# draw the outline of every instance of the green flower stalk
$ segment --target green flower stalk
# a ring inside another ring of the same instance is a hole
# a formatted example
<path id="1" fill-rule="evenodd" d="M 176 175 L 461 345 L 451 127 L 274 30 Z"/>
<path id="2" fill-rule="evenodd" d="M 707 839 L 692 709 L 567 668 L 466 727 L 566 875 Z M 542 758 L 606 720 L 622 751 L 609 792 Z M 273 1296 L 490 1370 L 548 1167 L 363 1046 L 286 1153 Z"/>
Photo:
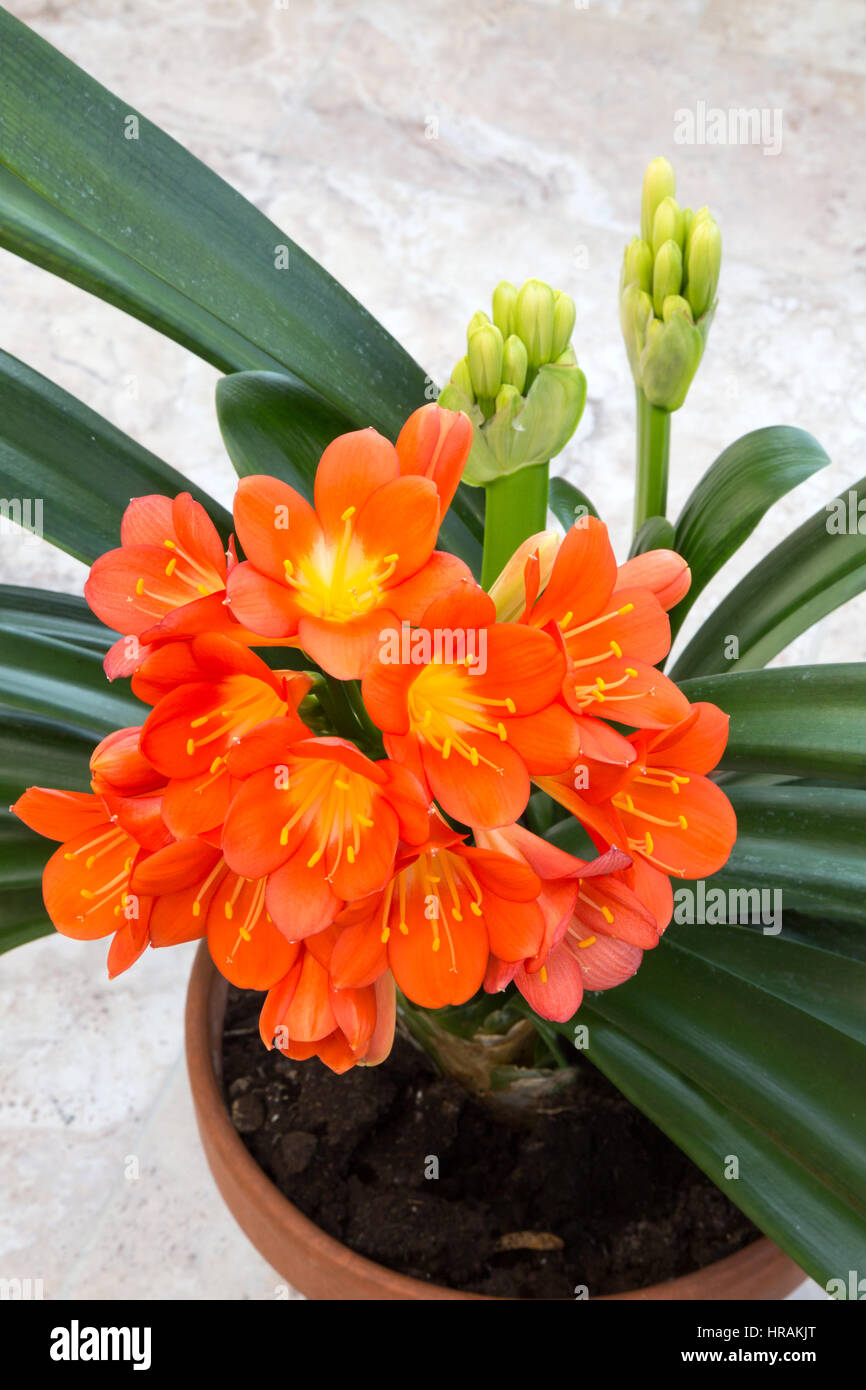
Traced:
<path id="1" fill-rule="evenodd" d="M 625 248 L 619 290 L 620 322 L 637 394 L 638 432 L 638 461 L 635 518 L 636 531 L 649 516 L 665 514 L 670 424 L 668 415 L 682 406 L 699 365 L 714 313 L 721 260 L 721 232 L 706 206 L 696 213 L 676 203 L 674 170 L 665 158 L 656 158 L 648 165 L 643 181 L 640 234 Z"/>

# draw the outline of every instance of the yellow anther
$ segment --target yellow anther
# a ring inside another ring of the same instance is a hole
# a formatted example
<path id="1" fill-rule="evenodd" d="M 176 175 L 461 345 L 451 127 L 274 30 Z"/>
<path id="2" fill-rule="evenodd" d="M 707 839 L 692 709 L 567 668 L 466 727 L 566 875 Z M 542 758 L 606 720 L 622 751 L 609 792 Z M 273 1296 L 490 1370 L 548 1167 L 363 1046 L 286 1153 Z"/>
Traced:
<path id="1" fill-rule="evenodd" d="M 611 640 L 609 645 L 612 652 L 618 658 L 622 658 L 622 650 L 619 644 L 615 640 Z"/>
<path id="2" fill-rule="evenodd" d="M 626 674 L 636 679 L 638 675 L 637 669 L 630 667 L 629 666 L 626 670 Z"/>
<path id="3" fill-rule="evenodd" d="M 497 731 L 501 741 L 507 741 L 507 731 L 503 723 L 500 720 L 497 724 Z"/>
<path id="4" fill-rule="evenodd" d="M 473 767 L 477 767 L 479 763 L 479 756 L 477 748 L 478 747 L 472 746 L 470 750 L 470 762 Z"/>
<path id="5" fill-rule="evenodd" d="M 280 836 L 280 845 L 284 847 L 287 846 L 289 829 L 288 825 L 286 825 L 281 829 Z"/>
<path id="6" fill-rule="evenodd" d="M 652 855 L 654 848 L 653 838 L 648 830 L 645 834 L 645 852 L 650 855 Z"/>
<path id="7" fill-rule="evenodd" d="M 64 852 L 64 859 L 68 861 L 72 860 L 77 856 L 71 852 Z"/>
<path id="8" fill-rule="evenodd" d="M 290 559 L 284 559 L 283 563 L 284 571 L 287 576 L 292 576 L 294 573 L 294 566 Z"/>
<path id="9" fill-rule="evenodd" d="M 470 904 L 470 909 L 474 915 L 479 917 L 482 916 L 482 909 L 479 903 L 473 900 Z"/>
<path id="10" fill-rule="evenodd" d="M 139 577 L 136 582 L 135 589 L 136 595 L 141 596 L 144 590 L 144 581 L 143 577 Z"/>
<path id="11" fill-rule="evenodd" d="M 355 817 L 360 825 L 365 828 L 372 828 L 374 824 L 373 820 L 365 816 L 359 814 Z"/>
<path id="12" fill-rule="evenodd" d="M 307 867 L 312 868 L 320 861 L 323 855 L 323 849 L 317 849 L 309 858 L 307 861 Z"/>
<path id="13" fill-rule="evenodd" d="M 560 624 L 561 627 L 567 627 L 573 619 L 573 611 L 569 610 L 562 618 Z"/>
<path id="14" fill-rule="evenodd" d="M 390 927 L 385 926 L 381 933 L 380 940 L 382 944 L 387 944 L 390 936 Z"/>
<path id="15" fill-rule="evenodd" d="M 192 915 L 196 917 L 200 916 L 201 910 L 201 904 L 198 900 L 194 900 L 192 907 Z"/>
<path id="16" fill-rule="evenodd" d="M 602 691 L 606 689 L 606 684 L 604 680 L 601 676 L 598 676 L 594 679 L 598 689 Z"/>
<path id="17" fill-rule="evenodd" d="M 442 756 L 443 760 L 447 760 L 450 756 L 452 745 L 451 740 L 446 738 L 443 744 L 442 751 Z"/>
<path id="18" fill-rule="evenodd" d="M 356 509 L 354 506 L 350 506 L 342 513 L 340 519 L 345 522 L 349 520 L 356 513 Z"/>
<path id="19" fill-rule="evenodd" d="M 202 726 L 207 723 L 210 717 L 209 715 L 204 715 L 192 720 L 190 727 L 197 728 Z"/>
<path id="20" fill-rule="evenodd" d="M 334 779 L 334 783 L 333 785 L 342 790 L 346 791 L 350 791 L 350 784 L 346 782 L 339 779 Z"/>
<path id="21" fill-rule="evenodd" d="M 684 815 L 680 814 L 678 818 L 680 826 L 684 830 L 688 830 L 688 821 Z"/>
<path id="22" fill-rule="evenodd" d="M 628 603 L 622 607 L 618 611 L 618 615 L 625 615 L 633 611 L 634 607 L 634 603 Z"/>
<path id="23" fill-rule="evenodd" d="M 399 924 L 399 929 L 402 935 L 409 935 L 409 929 L 407 925 L 403 920 Z"/>
<path id="24" fill-rule="evenodd" d="M 347 846 L 346 852 L 348 861 L 351 865 L 355 863 L 355 852 L 353 846 Z"/>
<path id="25" fill-rule="evenodd" d="M 177 565 L 177 557 L 173 556 L 169 561 L 165 569 L 165 573 L 167 577 L 171 577 Z"/>
<path id="26" fill-rule="evenodd" d="M 89 870 L 92 866 L 96 859 L 96 855 L 91 855 L 86 859 L 85 863 L 85 867 Z"/>
<path id="27" fill-rule="evenodd" d="M 231 920 L 233 916 L 233 907 L 231 903 L 227 901 L 224 906 L 224 912 L 227 919 Z"/>
<path id="28" fill-rule="evenodd" d="M 245 927 L 239 927 L 239 935 L 244 941 L 249 942 L 251 939 L 251 934 Z"/>
<path id="29" fill-rule="evenodd" d="M 432 949 L 435 953 L 440 949 L 441 941 L 440 937 L 435 937 L 432 943 Z"/>
<path id="30" fill-rule="evenodd" d="M 82 888 L 80 891 L 80 895 L 84 898 L 88 900 L 92 900 L 95 896 L 93 892 L 87 889 Z"/>
<path id="31" fill-rule="evenodd" d="M 186 749 L 187 755 L 192 756 L 195 751 L 195 739 L 189 738 L 186 744 Z"/>
<path id="32" fill-rule="evenodd" d="M 452 908 L 451 915 L 454 921 L 462 922 L 463 918 L 462 912 L 456 908 Z"/>
<path id="33" fill-rule="evenodd" d="M 614 921 L 614 915 L 610 908 L 605 905 L 601 907 L 602 914 L 606 921 L 611 925 Z"/>
<path id="34" fill-rule="evenodd" d="M 210 765 L 209 770 L 211 774 L 216 774 L 222 765 L 224 761 L 223 757 L 217 756 Z"/>
<path id="35" fill-rule="evenodd" d="M 542 966 L 539 972 L 539 979 L 542 984 L 546 984 L 548 980 L 547 970 L 545 966 Z"/>
<path id="36" fill-rule="evenodd" d="M 585 948 L 590 946 L 596 942 L 597 938 L 596 936 L 591 936 L 587 938 L 579 941 L 577 943 L 578 948 Z"/>
<path id="37" fill-rule="evenodd" d="M 513 700 L 508 696 L 505 701 L 507 711 L 512 715 L 516 713 L 516 706 Z"/>

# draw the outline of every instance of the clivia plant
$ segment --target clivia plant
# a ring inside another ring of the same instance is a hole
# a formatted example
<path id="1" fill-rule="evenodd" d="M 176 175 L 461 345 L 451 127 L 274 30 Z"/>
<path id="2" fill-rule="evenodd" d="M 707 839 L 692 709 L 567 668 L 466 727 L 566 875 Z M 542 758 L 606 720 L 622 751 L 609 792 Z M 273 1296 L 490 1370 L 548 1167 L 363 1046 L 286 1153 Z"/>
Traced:
<path id="1" fill-rule="evenodd" d="M 232 516 L 167 465 L 23 363 L 1 354 L 0 483 L 10 498 L 41 497 L 45 539 L 91 565 L 83 599 L 5 585 L 0 596 L 3 773 L 2 944 L 6 949 L 55 929 L 77 939 L 109 938 L 108 973 L 126 971 L 146 949 L 206 938 L 215 966 L 235 986 L 262 991 L 262 1045 L 342 1071 L 386 1059 L 399 1023 L 443 1068 L 485 1089 L 507 1088 L 522 1070 L 561 1079 L 577 1046 L 806 1270 L 824 1283 L 854 1268 L 864 1238 L 863 1115 L 864 665 L 764 668 L 794 637 L 866 586 L 866 542 L 858 526 L 862 481 L 791 534 L 721 601 L 667 673 L 662 667 L 687 610 L 775 501 L 829 461 L 815 439 L 788 425 L 757 430 L 726 447 L 673 521 L 665 515 L 671 426 L 702 358 L 716 304 L 722 238 L 712 214 L 680 207 L 668 161 L 653 160 L 644 179 L 640 232 L 624 253 L 618 306 L 637 397 L 636 509 L 633 551 L 619 563 L 589 495 L 549 469 L 578 426 L 586 395 L 570 298 L 537 280 L 499 284 L 437 401 L 422 368 L 337 284 L 264 216 L 142 116 L 127 139 L 128 108 L 10 16 L 0 10 L 0 244 L 133 314 L 221 368 L 216 411 L 239 482 Z M 766 893 L 784 896 L 784 922 L 761 915 Z"/>

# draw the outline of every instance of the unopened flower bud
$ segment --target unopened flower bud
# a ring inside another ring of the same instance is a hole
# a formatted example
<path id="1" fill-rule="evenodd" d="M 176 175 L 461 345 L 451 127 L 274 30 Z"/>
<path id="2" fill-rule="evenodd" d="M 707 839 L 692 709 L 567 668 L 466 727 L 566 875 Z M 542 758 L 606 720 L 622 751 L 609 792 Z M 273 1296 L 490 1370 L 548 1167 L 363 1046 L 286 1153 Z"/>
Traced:
<path id="1" fill-rule="evenodd" d="M 479 327 L 489 324 L 490 320 L 487 314 L 480 310 L 472 316 L 467 327 L 467 341 L 472 334 Z"/>
<path id="2" fill-rule="evenodd" d="M 496 412 L 510 409 L 512 417 L 522 405 L 523 401 L 520 391 L 516 386 L 505 383 L 500 388 L 495 398 L 495 408 Z"/>
<path id="3" fill-rule="evenodd" d="M 673 197 L 665 197 L 656 210 L 653 223 L 652 244 L 653 255 L 657 256 L 662 245 L 669 240 L 675 241 L 682 249 L 684 244 L 685 222 L 682 211 Z"/>
<path id="4" fill-rule="evenodd" d="M 668 160 L 662 157 L 658 157 L 650 162 L 645 172 L 642 191 L 641 238 L 650 245 L 652 241 L 653 225 L 656 210 L 663 199 L 675 194 L 675 177 L 673 169 Z"/>
<path id="5" fill-rule="evenodd" d="M 657 316 L 662 316 L 664 300 L 670 295 L 679 295 L 681 288 L 683 263 L 682 252 L 677 242 L 669 239 L 660 248 L 655 258 L 653 277 L 653 307 Z"/>
<path id="6" fill-rule="evenodd" d="M 620 297 L 620 320 L 630 365 L 636 383 L 640 382 L 640 359 L 646 343 L 646 335 L 653 313 L 652 302 L 649 293 L 638 288 L 636 282 L 625 287 Z"/>
<path id="7" fill-rule="evenodd" d="M 514 319 L 518 292 L 515 286 L 507 281 L 502 281 L 495 289 L 493 293 L 493 322 L 499 329 L 505 340 L 515 332 Z"/>
<path id="8" fill-rule="evenodd" d="M 692 225 L 689 239 L 687 269 L 687 296 L 695 319 L 701 318 L 710 308 L 714 301 L 719 278 L 722 249 L 721 234 L 717 224 L 710 214 Z"/>
<path id="9" fill-rule="evenodd" d="M 653 255 L 650 246 L 639 237 L 635 237 L 625 249 L 621 278 L 621 290 L 630 284 L 637 284 L 638 288 L 651 294 L 652 289 Z"/>
<path id="10" fill-rule="evenodd" d="M 557 365 L 577 366 L 577 357 L 573 345 L 569 343 L 569 346 L 554 360 Z"/>
<path id="11" fill-rule="evenodd" d="M 644 393 L 651 404 L 673 411 L 682 405 L 700 361 L 703 349 L 703 340 L 699 329 L 687 319 L 683 313 L 673 312 L 668 320 L 653 319 L 648 329 L 646 346 L 641 358 L 639 379 Z"/>
<path id="12" fill-rule="evenodd" d="M 677 295 L 670 295 L 664 300 L 663 309 L 663 318 L 666 323 L 674 313 L 680 313 L 684 314 L 690 323 L 693 322 L 693 315 L 689 304 L 687 300 L 681 296 Z"/>
<path id="13" fill-rule="evenodd" d="M 468 358 L 464 356 L 456 365 L 451 374 L 450 380 L 467 398 L 471 403 L 474 399 L 474 391 Z"/>
<path id="14" fill-rule="evenodd" d="M 576 312 L 574 303 L 570 296 L 557 290 L 555 296 L 553 339 L 551 354 L 551 360 L 556 360 L 566 349 L 570 341 L 575 322 Z"/>
<path id="15" fill-rule="evenodd" d="M 512 333 L 505 341 L 503 353 L 502 374 L 502 381 L 515 387 L 519 392 L 523 391 L 526 380 L 528 365 L 527 349 L 521 339 Z"/>
<path id="16" fill-rule="evenodd" d="M 470 334 L 468 342 L 468 362 L 474 391 L 480 401 L 491 400 L 496 396 L 502 379 L 503 343 L 502 334 L 496 326 L 488 322 L 479 326 Z"/>
<path id="17" fill-rule="evenodd" d="M 518 547 L 488 590 L 496 608 L 498 622 L 512 622 L 518 619 L 526 607 L 526 568 L 528 561 L 535 570 L 539 589 L 547 586 L 560 543 L 560 538 L 556 531 L 551 530 L 531 536 Z"/>
<path id="18" fill-rule="evenodd" d="M 551 360 L 554 329 L 555 303 L 554 293 L 550 286 L 538 280 L 527 280 L 519 291 L 515 309 L 515 330 L 526 345 L 529 367 L 534 370 Z"/>

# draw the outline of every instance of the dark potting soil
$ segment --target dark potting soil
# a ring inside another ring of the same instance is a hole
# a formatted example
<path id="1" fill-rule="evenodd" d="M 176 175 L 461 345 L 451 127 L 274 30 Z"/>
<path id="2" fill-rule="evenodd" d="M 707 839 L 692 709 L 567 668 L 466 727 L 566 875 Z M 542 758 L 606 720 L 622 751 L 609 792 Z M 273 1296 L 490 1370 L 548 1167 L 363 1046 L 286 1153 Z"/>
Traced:
<path id="1" fill-rule="evenodd" d="M 691 1272 L 753 1241 L 760 1233 L 730 1201 L 586 1060 L 577 1058 L 578 1073 L 567 1104 L 553 1101 L 526 1126 L 505 1122 L 456 1083 L 439 1078 L 413 1044 L 399 1038 L 387 1063 L 336 1076 L 315 1059 L 298 1063 L 263 1047 L 258 1032 L 261 994 L 229 990 L 223 1045 L 225 1087 L 232 1119 L 247 1148 L 278 1188 L 318 1226 L 357 1252 L 408 1276 L 477 1293 L 520 1299 L 574 1298 L 580 1285 L 592 1296 L 639 1288 Z"/>

